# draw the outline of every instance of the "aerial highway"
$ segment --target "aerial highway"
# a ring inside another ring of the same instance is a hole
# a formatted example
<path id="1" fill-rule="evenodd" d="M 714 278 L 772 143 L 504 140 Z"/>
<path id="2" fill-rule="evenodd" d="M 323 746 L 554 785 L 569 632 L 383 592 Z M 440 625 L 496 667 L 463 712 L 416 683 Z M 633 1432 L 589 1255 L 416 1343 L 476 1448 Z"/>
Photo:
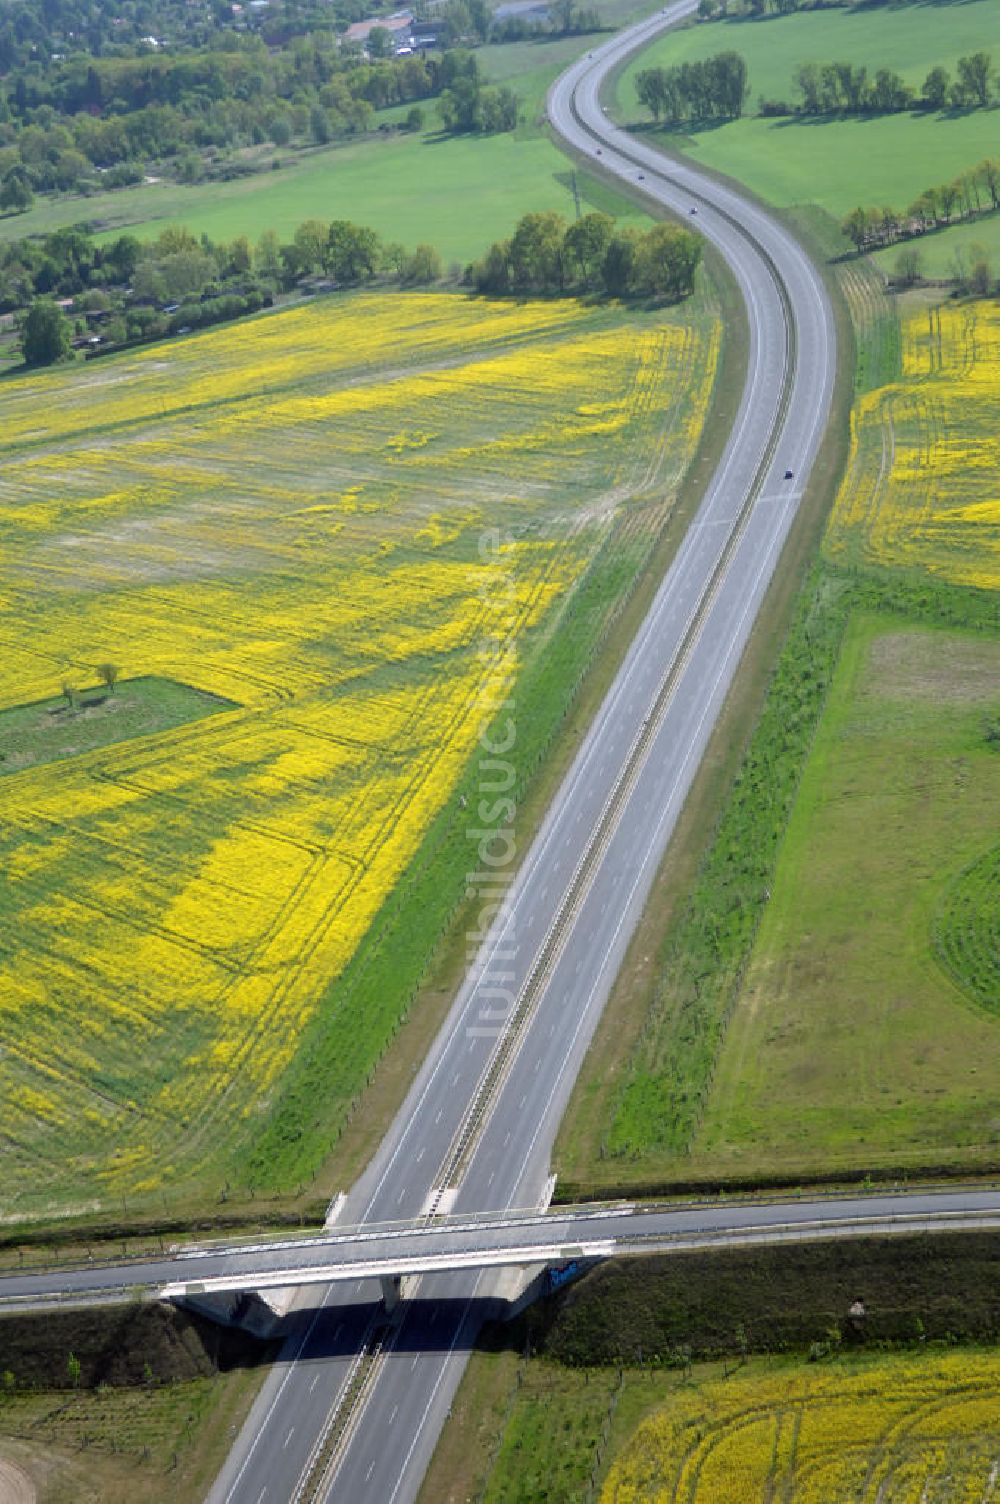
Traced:
<path id="1" fill-rule="evenodd" d="M 749 333 L 748 367 L 738 413 L 702 502 L 605 699 L 512 882 L 497 899 L 496 884 L 482 883 L 484 938 L 454 1005 L 375 1158 L 339 1211 L 344 1226 L 541 1207 L 549 1200 L 549 1155 L 559 1120 L 779 559 L 827 424 L 835 367 L 834 323 L 822 280 L 790 232 L 737 192 L 661 155 L 608 122 L 600 105 L 600 86 L 612 67 L 695 8 L 696 0 L 683 0 L 613 38 L 580 60 L 552 87 L 548 119 L 566 145 L 641 191 L 652 206 L 688 217 L 727 260 L 746 304 Z M 367 1277 L 301 1289 L 283 1356 L 265 1383 L 210 1495 L 212 1504 L 274 1504 L 299 1499 L 398 1504 L 415 1498 L 487 1301 L 511 1275 L 473 1267 L 422 1274 L 390 1327 L 377 1319 L 379 1282 Z M 511 712 L 509 758 L 517 756 L 516 705 Z"/>
<path id="2" fill-rule="evenodd" d="M 87 1263 L 0 1276 L 0 1310 L 32 1309 L 44 1303 L 64 1307 L 144 1292 L 155 1298 L 181 1299 L 215 1293 L 259 1292 L 296 1286 L 406 1279 L 429 1273 L 542 1266 L 607 1258 L 842 1237 L 885 1236 L 937 1230 L 1000 1229 L 1000 1187 L 973 1186 L 903 1191 L 882 1189 L 853 1194 L 804 1195 L 793 1198 L 706 1198 L 700 1202 L 587 1204 L 542 1212 L 533 1210 L 363 1226 L 252 1243 L 214 1243 L 153 1258 Z"/>
<path id="3" fill-rule="evenodd" d="M 569 147 L 640 189 L 652 206 L 686 216 L 696 207 L 698 228 L 725 256 L 745 300 L 749 332 L 748 366 L 737 416 L 701 504 L 605 699 L 511 885 L 491 911 L 489 884 L 483 884 L 485 939 L 444 1025 L 370 1167 L 349 1193 L 340 1215 L 347 1224 L 502 1210 L 547 1202 L 550 1148 L 571 1089 L 779 559 L 827 425 L 835 370 L 835 325 L 821 278 L 790 231 L 734 191 L 662 156 L 607 121 L 599 99 L 601 83 L 615 64 L 694 10 L 694 0 L 683 1 L 613 38 L 579 61 L 553 86 L 547 106 L 552 128 Z M 400 1504 L 415 1497 L 458 1382 L 486 1299 L 508 1275 L 473 1270 L 424 1275 L 389 1333 L 373 1319 L 374 1281 L 304 1290 L 283 1359 L 267 1379 L 210 1497 L 213 1504 L 269 1504 L 296 1499 Z M 516 706 L 510 719 L 515 758 Z"/>

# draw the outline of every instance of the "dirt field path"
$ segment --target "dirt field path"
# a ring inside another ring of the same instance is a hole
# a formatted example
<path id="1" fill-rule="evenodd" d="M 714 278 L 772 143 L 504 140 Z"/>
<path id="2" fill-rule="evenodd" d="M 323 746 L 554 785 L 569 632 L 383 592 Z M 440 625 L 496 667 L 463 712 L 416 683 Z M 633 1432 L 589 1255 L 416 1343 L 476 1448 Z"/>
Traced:
<path id="1" fill-rule="evenodd" d="M 26 1474 L 12 1462 L 0 1457 L 0 1504 L 35 1504 L 37 1496 L 35 1486 Z"/>

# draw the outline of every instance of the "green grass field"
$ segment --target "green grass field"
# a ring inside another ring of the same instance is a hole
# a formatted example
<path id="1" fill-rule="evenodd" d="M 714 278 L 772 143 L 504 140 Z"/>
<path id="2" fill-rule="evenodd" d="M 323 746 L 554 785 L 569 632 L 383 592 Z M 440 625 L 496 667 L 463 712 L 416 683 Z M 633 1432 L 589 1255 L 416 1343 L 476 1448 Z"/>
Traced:
<path id="1" fill-rule="evenodd" d="M 245 233 L 254 239 L 267 228 L 288 239 L 298 224 L 308 218 L 345 218 L 374 227 L 386 240 L 436 245 L 446 262 L 464 262 L 481 253 L 490 241 L 510 233 L 518 217 L 527 211 L 555 209 L 572 218 L 573 200 L 566 158 L 538 133 L 526 138 L 508 134 L 483 139 L 409 135 L 369 140 L 302 154 L 284 153 L 282 169 L 230 182 L 181 185 L 166 180 L 110 193 L 42 201 L 29 214 L 0 218 L 0 237 L 11 238 L 46 232 L 67 224 L 90 221 L 110 234 L 126 229 L 142 238 L 154 237 L 167 225 L 182 223 L 219 241 Z M 639 215 L 609 190 L 581 175 L 581 192 L 591 203 L 639 219 Z"/>
<path id="2" fill-rule="evenodd" d="M 934 1166 L 995 1164 L 1000 1136 L 992 1080 L 1000 1064 L 1000 1023 L 983 998 L 998 991 L 990 895 L 996 854 L 988 833 L 1000 820 L 1000 760 L 985 733 L 1000 707 L 1000 648 L 989 598 L 948 588 L 895 587 L 888 577 L 859 582 L 820 569 L 809 584 L 781 657 L 764 710 L 688 900 L 667 929 L 641 1032 L 616 1047 L 621 1060 L 588 1061 L 557 1146 L 556 1160 L 565 1192 L 604 1193 L 681 1182 L 768 1182 Z M 944 630 L 964 616 L 975 634 Z"/>
<path id="3" fill-rule="evenodd" d="M 158 733 L 234 706 L 229 702 L 179 683 L 152 677 L 118 682 L 112 694 L 103 686 L 80 689 L 70 704 L 65 696 L 0 711 L 0 775 L 20 772 L 33 766 L 75 756 L 133 738 Z"/>
<path id="4" fill-rule="evenodd" d="M 690 134 L 656 134 L 656 140 L 746 184 L 761 197 L 783 208 L 815 203 L 838 220 L 858 203 L 906 207 L 923 189 L 952 178 L 997 152 L 997 111 L 983 110 L 945 115 L 908 114 L 843 120 L 747 119 Z M 735 49 L 747 59 L 751 92 L 748 111 L 756 111 L 759 96 L 796 101 L 791 81 L 800 62 L 847 61 L 868 66 L 870 76 L 882 66 L 893 68 L 918 87 L 931 67 L 940 63 L 952 70 L 959 55 L 992 45 L 1000 34 L 1000 0 L 970 0 L 965 5 L 893 5 L 807 12 L 761 20 L 739 19 L 692 27 L 661 40 L 638 56 L 619 81 L 620 113 L 629 120 L 649 119 L 635 95 L 635 76 L 642 68 L 699 59 L 723 49 Z M 993 215 L 971 226 L 944 230 L 918 241 L 927 274 L 945 275 L 957 249 L 978 243 L 1000 251 L 1000 216 Z M 889 270 L 897 252 L 892 249 L 876 259 Z"/>
<path id="5" fill-rule="evenodd" d="M 1000 644 L 994 639 L 926 631 L 864 615 L 853 619 L 780 853 L 767 906 L 688 1157 L 692 1168 L 712 1165 L 722 1173 L 803 1173 L 941 1161 L 971 1164 L 1000 1155 L 1000 1127 L 994 1082 L 1000 1069 L 1000 1018 L 984 1002 L 988 933 L 978 865 L 989 847 L 989 878 L 996 870 L 995 832 L 1000 826 L 1000 759 L 983 737 L 983 717 L 1000 712 Z M 955 979 L 940 965 L 936 935 L 943 901 Z M 979 904 L 954 905 L 958 875 L 967 883 L 975 876 Z M 980 986 L 958 985 L 969 966 Z"/>

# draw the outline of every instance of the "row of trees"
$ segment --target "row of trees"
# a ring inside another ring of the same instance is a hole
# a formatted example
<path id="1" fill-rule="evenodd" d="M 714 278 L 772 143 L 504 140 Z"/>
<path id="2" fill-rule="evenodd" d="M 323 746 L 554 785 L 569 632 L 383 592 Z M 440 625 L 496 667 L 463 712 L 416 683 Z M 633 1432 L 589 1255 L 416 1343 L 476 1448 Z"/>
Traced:
<path id="1" fill-rule="evenodd" d="M 400 244 L 384 242 L 373 229 L 346 221 L 303 221 L 287 244 L 269 230 L 253 245 L 244 237 L 221 243 L 172 227 L 146 245 L 127 235 L 102 245 L 79 229 L 58 231 L 41 241 L 29 240 L 0 247 L 0 306 L 17 309 L 23 352 L 29 363 L 48 364 L 69 354 L 75 342 L 107 349 L 189 330 L 254 312 L 316 277 L 344 287 L 369 284 L 378 279 L 411 288 L 440 281 L 446 273 L 436 248 L 425 244 L 408 251 Z M 597 294 L 679 299 L 692 293 L 702 247 L 698 235 L 661 223 L 642 233 L 631 226 L 619 230 L 609 215 L 591 212 L 571 225 L 555 212 L 524 215 L 510 239 L 492 245 L 482 259 L 465 270 L 464 281 L 478 292 L 496 294 Z"/>
<path id="2" fill-rule="evenodd" d="M 273 231 L 266 231 L 254 245 L 244 235 L 229 242 L 215 242 L 181 228 L 168 228 L 154 241 L 144 244 L 128 234 L 102 245 L 80 229 L 61 230 L 43 239 L 14 242 L 0 248 L 0 308 L 18 311 L 25 357 L 37 362 L 40 348 L 49 351 L 44 363 L 63 357 L 75 340 L 107 349 L 217 323 L 258 311 L 312 278 L 323 277 L 346 287 L 385 278 L 410 287 L 434 283 L 446 274 L 437 250 L 425 243 L 411 251 L 397 243 L 385 243 L 374 230 L 345 221 L 308 220 L 299 226 L 290 242 L 282 243 Z M 69 318 L 59 307 L 73 299 Z"/>
<path id="3" fill-rule="evenodd" d="M 591 292 L 617 297 L 636 296 L 677 300 L 692 293 L 702 250 L 701 238 L 683 229 L 660 223 L 643 233 L 632 227 L 618 229 L 610 215 L 592 212 L 569 224 L 559 213 L 530 213 L 520 218 L 511 239 L 493 243 L 483 257 L 468 268 L 466 278 L 478 292 L 490 294 L 526 293 L 562 295 Z"/>
<path id="4" fill-rule="evenodd" d="M 951 224 L 957 219 L 971 220 L 984 212 L 1000 210 L 1000 159 L 985 159 L 974 168 L 949 182 L 924 190 L 907 209 L 855 207 L 842 221 L 842 230 L 859 252 L 879 249 Z"/>
<path id="5" fill-rule="evenodd" d="M 995 88 L 992 59 L 989 53 L 980 51 L 959 59 L 954 80 L 943 66 L 936 66 L 928 73 L 919 92 L 892 70 L 883 67 L 870 77 L 866 66 L 840 62 L 821 64 L 811 62 L 802 64 L 796 71 L 794 85 L 799 97 L 797 113 L 810 116 L 896 112 L 916 107 L 933 110 L 979 108 L 989 106 L 995 99 Z M 773 106 L 768 113 L 779 113 Z"/>
<path id="6" fill-rule="evenodd" d="M 649 109 L 655 120 L 669 123 L 739 118 L 742 114 L 749 90 L 746 61 L 739 53 L 730 50 L 721 52 L 702 61 L 690 62 L 665 68 L 655 67 L 640 71 L 635 79 L 639 101 Z"/>
<path id="7" fill-rule="evenodd" d="M 980 108 L 990 106 L 999 99 L 991 54 L 981 51 L 959 58 L 954 79 L 942 65 L 930 69 L 919 92 L 894 71 L 883 67 L 870 76 L 867 66 L 843 62 L 801 64 L 796 71 L 793 81 L 798 100 L 791 104 L 781 100 L 760 100 L 760 114 L 769 116 L 798 114 L 811 117 L 853 114 L 891 113 L 915 108 L 931 110 Z M 638 98 L 656 120 L 671 124 L 741 117 L 749 90 L 745 60 L 737 53 L 727 50 L 705 60 L 667 68 L 656 67 L 640 71 L 636 80 Z"/>
<path id="8" fill-rule="evenodd" d="M 372 128 L 375 111 L 388 105 L 415 104 L 408 125 L 423 123 L 417 101 L 441 96 L 440 114 L 447 130 L 489 132 L 512 129 L 517 121 L 517 100 L 509 89 L 484 86 L 474 54 L 456 48 L 438 57 L 412 56 L 377 65 L 345 58 L 310 37 L 272 58 L 256 44 L 235 52 L 95 60 L 76 59 L 63 70 L 39 76 L 31 86 L 23 74 L 9 96 L 0 95 L 0 209 L 23 209 L 33 193 L 121 186 L 142 177 L 141 164 L 174 158 L 183 181 L 195 175 L 204 152 L 262 144 L 317 144 Z"/>

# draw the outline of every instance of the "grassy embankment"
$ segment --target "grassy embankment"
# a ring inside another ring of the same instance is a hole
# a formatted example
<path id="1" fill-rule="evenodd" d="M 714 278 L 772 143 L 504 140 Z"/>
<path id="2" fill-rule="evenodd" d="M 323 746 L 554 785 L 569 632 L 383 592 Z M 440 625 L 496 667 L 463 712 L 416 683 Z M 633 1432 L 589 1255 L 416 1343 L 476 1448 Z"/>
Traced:
<path id="1" fill-rule="evenodd" d="M 562 1195 L 725 1181 L 748 1184 L 992 1167 L 1000 1160 L 994 1082 L 1000 1062 L 1000 978 L 992 945 L 1000 773 L 993 728 L 1000 709 L 1000 570 L 990 485 L 997 461 L 993 405 L 1000 355 L 995 309 L 981 305 L 932 315 L 919 307 L 904 323 L 901 376 L 857 399 L 851 461 L 819 562 L 802 596 L 760 719 L 687 901 L 668 925 L 643 1000 L 599 1036 L 567 1116 L 556 1152 Z M 873 371 L 893 347 L 877 321 Z"/>
<path id="2" fill-rule="evenodd" d="M 512 1325 L 489 1330 L 474 1355 L 428 1475 L 421 1499 L 439 1504 L 463 1504 L 468 1498 L 516 1504 L 542 1498 L 557 1504 L 599 1499 L 605 1480 L 654 1453 L 658 1476 L 668 1475 L 675 1459 L 671 1426 L 678 1422 L 689 1459 L 702 1454 L 715 1475 L 714 1491 L 663 1495 L 701 1501 L 779 1498 L 802 1504 L 856 1496 L 825 1468 L 825 1492 L 810 1493 L 820 1458 L 810 1461 L 809 1397 L 825 1407 L 834 1391 L 845 1401 L 838 1417 L 841 1459 L 865 1466 L 889 1458 L 911 1469 L 920 1455 L 931 1471 L 927 1442 L 949 1441 L 956 1476 L 964 1442 L 996 1443 L 997 1407 L 985 1418 L 975 1403 L 995 1389 L 1000 1361 L 996 1348 L 952 1350 L 953 1343 L 995 1343 L 1000 1328 L 995 1237 L 952 1233 L 936 1239 L 922 1237 L 678 1255 L 604 1264 Z M 775 1409 L 784 1413 L 781 1490 L 752 1471 L 761 1450 L 748 1428 L 745 1458 L 715 1449 L 738 1414 L 748 1426 L 757 1408 L 763 1430 L 775 1430 Z M 928 1416 L 954 1400 L 965 1408 L 965 1427 L 955 1415 L 935 1431 Z M 956 1496 L 982 1498 L 995 1452 L 978 1476 L 981 1492 Z M 796 1475 L 789 1467 L 795 1433 L 800 1436 Z M 849 1309 L 860 1299 L 866 1314 L 852 1319 Z M 636 1429 L 651 1416 L 654 1433 Z M 907 1452 L 907 1429 L 918 1443 Z"/>
<path id="3" fill-rule="evenodd" d="M 547 87 L 561 69 L 600 38 L 584 36 L 486 47 L 476 55 L 488 81 L 509 84 L 522 100 L 522 123 L 515 133 L 483 138 L 440 136 L 434 99 L 424 102 L 426 131 L 411 136 L 394 134 L 301 151 L 254 148 L 247 157 L 266 163 L 278 158 L 280 171 L 266 170 L 233 181 L 183 185 L 162 174 L 159 181 L 105 193 L 47 198 L 26 215 L 0 216 L 0 239 L 20 238 L 87 220 L 111 234 L 126 229 L 143 239 L 157 235 L 167 224 L 181 224 L 221 241 L 244 233 L 254 239 L 267 228 L 286 238 L 307 218 L 345 218 L 374 227 L 387 241 L 435 244 L 445 261 L 463 264 L 482 253 L 490 242 L 508 235 L 519 216 L 533 210 L 558 210 L 571 219 L 575 213 L 571 170 L 540 122 Z M 576 181 L 583 204 L 638 223 L 647 222 L 644 213 L 612 188 L 580 171 Z M 653 8 L 636 0 L 605 0 L 600 9 L 604 25 L 613 30 Z M 383 112 L 388 125 L 403 111 Z"/>
<path id="4" fill-rule="evenodd" d="M 308 1184 L 345 1128 L 462 897 L 474 853 L 462 800 L 476 796 L 475 742 L 483 704 L 500 695 L 478 648 L 495 635 L 515 652 L 519 719 L 516 798 L 527 791 L 594 655 L 655 550 L 695 448 L 712 388 L 719 328 L 711 293 L 677 313 L 631 313 L 569 304 L 493 305 L 442 295 L 336 300 L 102 363 L 7 382 L 3 591 L 13 635 L 0 682 L 5 707 L 28 706 L 109 659 L 128 677 L 180 679 L 231 703 L 218 715 L 5 776 L 3 919 L 16 944 L 5 962 L 2 1071 L 9 1138 L 1 1210 L 8 1217 L 198 1214 L 222 1194 L 229 1210 L 254 1192 L 323 1194 Z M 479 542 L 490 527 L 510 532 L 498 566 L 483 560 Z"/>
<path id="5" fill-rule="evenodd" d="M 653 139 L 745 184 L 766 201 L 784 209 L 817 206 L 838 221 L 856 205 L 905 208 L 925 189 L 949 181 L 997 151 L 995 108 L 965 111 L 921 112 L 839 119 L 748 118 L 688 134 L 656 131 Z M 867 66 L 871 78 L 880 67 L 892 68 L 918 90 L 930 69 L 940 63 L 954 76 L 957 57 L 981 49 L 994 50 L 1000 31 L 1000 0 L 970 0 L 969 4 L 940 6 L 902 3 L 879 7 L 834 8 L 756 19 L 736 17 L 721 22 L 689 27 L 646 48 L 622 76 L 617 90 L 622 117 L 631 122 L 650 119 L 635 95 L 635 75 L 643 68 L 697 60 L 724 49 L 735 49 L 747 60 L 751 93 L 747 109 L 755 114 L 760 96 L 795 103 L 794 73 L 799 63 L 840 61 Z M 957 250 L 983 244 L 1000 263 L 1000 214 L 991 214 L 972 224 L 944 229 L 909 243 L 919 249 L 926 275 L 946 276 Z M 890 271 L 898 251 L 892 247 L 874 258 L 884 270 Z"/>
<path id="6" fill-rule="evenodd" d="M 140 1497 L 154 1503 L 204 1498 L 249 1407 L 265 1364 L 272 1359 L 276 1348 L 168 1308 L 137 1306 L 94 1312 L 55 1313 L 40 1318 L 8 1317 L 0 1318 L 0 1459 L 17 1464 L 47 1504 L 128 1504 Z"/>

